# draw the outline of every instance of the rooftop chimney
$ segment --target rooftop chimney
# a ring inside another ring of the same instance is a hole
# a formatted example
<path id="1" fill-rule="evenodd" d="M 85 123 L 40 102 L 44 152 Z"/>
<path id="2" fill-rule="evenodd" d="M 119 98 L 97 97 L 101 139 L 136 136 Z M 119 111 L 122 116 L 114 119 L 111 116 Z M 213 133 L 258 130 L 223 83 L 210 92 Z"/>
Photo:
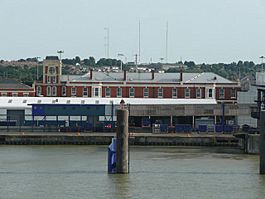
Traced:
<path id="1" fill-rule="evenodd" d="M 93 69 L 90 69 L 90 80 L 92 80 L 93 76 Z"/>
<path id="2" fill-rule="evenodd" d="M 124 75 L 123 80 L 126 81 L 127 79 L 127 75 L 126 70 L 122 71 L 124 72 Z"/>
<path id="3" fill-rule="evenodd" d="M 180 72 L 180 82 L 184 81 L 183 80 L 183 69 L 181 67 Z"/>
<path id="4" fill-rule="evenodd" d="M 154 80 L 155 76 L 155 71 L 154 70 L 150 71 L 152 72 L 152 80 Z"/>

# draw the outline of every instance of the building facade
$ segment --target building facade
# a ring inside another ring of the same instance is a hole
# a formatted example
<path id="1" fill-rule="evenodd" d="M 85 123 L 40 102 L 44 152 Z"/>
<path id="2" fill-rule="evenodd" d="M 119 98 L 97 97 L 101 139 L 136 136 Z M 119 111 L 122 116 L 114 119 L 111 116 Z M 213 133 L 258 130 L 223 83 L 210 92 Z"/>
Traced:
<path id="1" fill-rule="evenodd" d="M 34 97 L 35 95 L 35 87 L 33 86 L 31 87 L 22 83 L 21 83 L 14 79 L 0 79 L 0 96 L 3 97 Z"/>
<path id="2" fill-rule="evenodd" d="M 124 71 L 122 72 L 98 72 L 90 70 L 88 74 L 76 76 L 62 75 L 62 66 L 60 60 L 55 56 L 48 56 L 43 62 L 43 80 L 40 82 L 35 82 L 36 96 L 53 97 L 82 97 L 105 98 L 142 98 L 183 99 L 215 99 L 219 102 L 232 103 L 236 103 L 237 99 L 237 91 L 240 90 L 240 83 L 231 81 L 213 73 L 157 73 L 153 72 L 149 73 L 132 73 Z"/>

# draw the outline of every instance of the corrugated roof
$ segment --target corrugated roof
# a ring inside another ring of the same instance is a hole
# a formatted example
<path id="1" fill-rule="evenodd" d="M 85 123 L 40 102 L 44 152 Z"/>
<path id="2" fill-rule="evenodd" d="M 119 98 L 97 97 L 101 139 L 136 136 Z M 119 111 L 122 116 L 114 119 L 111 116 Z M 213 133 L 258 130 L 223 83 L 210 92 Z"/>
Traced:
<path id="1" fill-rule="evenodd" d="M 125 104 L 138 105 L 161 105 L 165 104 L 170 105 L 185 105 L 189 104 L 193 105 L 198 104 L 217 104 L 217 103 L 215 99 L 167 99 L 147 98 L 78 98 L 72 97 L 74 98 L 62 97 L 57 98 L 55 97 L 0 97 L 0 108 L 31 108 L 30 104 L 112 104 L 119 105 L 121 100 L 123 99 L 125 102 Z"/>
<path id="2" fill-rule="evenodd" d="M 155 73 L 153 81 L 152 78 L 152 73 L 135 73 L 127 72 L 126 74 L 128 83 L 129 82 L 148 82 L 167 83 L 171 83 L 180 82 L 180 73 Z M 185 83 L 189 83 L 193 84 L 194 83 L 225 83 L 227 84 L 236 83 L 231 81 L 216 74 L 210 72 L 204 73 L 183 73 L 183 82 Z M 71 81 L 76 82 L 104 81 L 113 82 L 123 81 L 124 76 L 124 72 L 110 72 L 112 73 L 105 72 L 101 72 L 93 71 L 93 79 L 91 80 L 89 79 L 90 75 L 89 73 L 82 76 L 78 76 L 73 78 Z"/>

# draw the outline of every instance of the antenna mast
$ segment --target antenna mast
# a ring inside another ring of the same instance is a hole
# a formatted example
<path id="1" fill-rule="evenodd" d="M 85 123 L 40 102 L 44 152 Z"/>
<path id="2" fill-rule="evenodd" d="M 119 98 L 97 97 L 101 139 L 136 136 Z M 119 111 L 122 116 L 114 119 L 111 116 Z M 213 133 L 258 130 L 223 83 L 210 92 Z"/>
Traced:
<path id="1" fill-rule="evenodd" d="M 165 58 L 165 62 L 168 63 L 168 21 L 166 24 L 166 52 L 165 55 L 166 53 Z"/>

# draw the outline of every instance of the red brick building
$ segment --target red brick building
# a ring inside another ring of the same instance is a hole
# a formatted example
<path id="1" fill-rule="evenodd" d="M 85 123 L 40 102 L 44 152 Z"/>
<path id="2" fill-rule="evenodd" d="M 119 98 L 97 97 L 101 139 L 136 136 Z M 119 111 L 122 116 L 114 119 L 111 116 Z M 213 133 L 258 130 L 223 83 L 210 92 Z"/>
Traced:
<path id="1" fill-rule="evenodd" d="M 49 56 L 43 62 L 43 78 L 42 82 L 35 82 L 36 94 L 38 96 L 69 97 L 78 97 L 129 98 L 168 98 L 207 99 L 215 99 L 218 101 L 224 101 L 230 103 L 235 103 L 237 99 L 237 92 L 240 88 L 240 84 L 237 82 L 233 82 L 216 74 L 207 72 L 203 73 L 131 73 L 125 71 L 121 72 L 109 72 L 111 73 L 91 71 L 85 75 L 74 76 L 62 75 L 62 70 L 60 60 L 55 56 Z"/>
<path id="2" fill-rule="evenodd" d="M 0 96 L 6 97 L 4 96 L 23 97 L 34 97 L 35 95 L 35 90 L 34 86 L 32 87 L 29 86 L 19 82 L 17 80 L 13 79 L 0 79 Z"/>

